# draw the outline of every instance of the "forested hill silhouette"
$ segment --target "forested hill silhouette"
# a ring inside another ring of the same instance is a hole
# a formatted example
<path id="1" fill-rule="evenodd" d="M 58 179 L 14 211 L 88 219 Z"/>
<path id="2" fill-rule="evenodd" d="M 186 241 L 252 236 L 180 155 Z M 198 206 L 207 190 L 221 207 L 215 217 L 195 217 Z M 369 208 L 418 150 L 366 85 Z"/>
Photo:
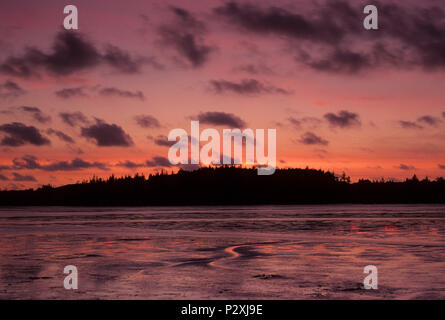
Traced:
<path id="1" fill-rule="evenodd" d="M 145 205 L 243 205 L 266 204 L 324 204 L 347 203 L 445 203 L 445 181 L 442 177 L 432 181 L 427 179 L 419 180 L 416 176 L 403 182 L 361 180 L 353 184 L 345 174 L 339 177 L 330 172 L 311 169 L 277 169 L 274 175 L 258 177 L 256 169 L 233 167 L 202 168 L 194 171 L 180 171 L 174 174 L 160 173 L 147 177 L 138 174 L 119 178 L 112 176 L 107 179 L 96 178 L 80 183 L 58 187 L 44 186 L 36 190 L 10 191 L 0 191 L 0 205 L 56 205 L 79 206 L 122 206 Z"/>

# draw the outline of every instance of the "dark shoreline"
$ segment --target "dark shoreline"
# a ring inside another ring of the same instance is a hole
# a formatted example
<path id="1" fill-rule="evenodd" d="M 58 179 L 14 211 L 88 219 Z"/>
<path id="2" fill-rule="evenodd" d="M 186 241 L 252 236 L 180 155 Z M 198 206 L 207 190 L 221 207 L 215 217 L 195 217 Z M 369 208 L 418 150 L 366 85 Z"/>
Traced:
<path id="1" fill-rule="evenodd" d="M 372 206 L 387 205 L 404 206 L 402 205 L 419 206 L 444 206 L 445 202 L 429 203 L 401 203 L 390 202 L 384 203 L 348 203 L 308 203 L 286 204 L 236 204 L 189 204 L 173 205 L 169 204 L 155 205 L 71 205 L 49 204 L 14 204 L 10 205 L 6 204 L 0 204 L 0 209 L 16 208 L 39 207 L 43 208 L 47 207 L 76 208 L 116 208 L 120 207 L 131 208 L 149 208 L 160 207 L 158 208 L 179 207 L 183 208 L 192 207 L 242 207 L 253 207 L 257 206 L 261 207 L 266 206 L 277 207 L 281 206 L 285 207 L 306 206 L 342 206 L 367 205 Z"/>
<path id="2" fill-rule="evenodd" d="M 147 177 L 140 175 L 117 178 L 113 176 L 107 179 L 94 178 L 80 183 L 58 187 L 44 186 L 36 190 L 0 191 L 0 206 L 126 206 L 163 206 L 250 205 L 290 205 L 367 204 L 445 204 L 445 181 L 442 177 L 435 180 L 424 179 L 420 180 L 415 176 L 402 182 L 361 180 L 352 184 L 347 176 L 338 176 L 330 172 L 311 169 L 277 169 L 274 175 L 266 176 L 258 176 L 255 168 L 249 169 L 233 167 L 219 167 L 217 168 L 203 168 L 190 172 L 182 170 L 173 174 L 163 173 Z"/>

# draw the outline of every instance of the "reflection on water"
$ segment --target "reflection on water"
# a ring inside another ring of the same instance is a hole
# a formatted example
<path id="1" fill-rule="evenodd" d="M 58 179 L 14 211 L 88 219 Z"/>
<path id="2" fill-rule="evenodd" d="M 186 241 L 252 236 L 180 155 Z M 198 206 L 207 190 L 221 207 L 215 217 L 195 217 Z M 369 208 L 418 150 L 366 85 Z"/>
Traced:
<path id="1" fill-rule="evenodd" d="M 28 208 L 0 208 L 0 299 L 7 299 L 242 299 L 445 299 L 445 206 L 420 206 L 410 205 L 372 206 L 347 205 L 343 206 L 270 206 L 246 207 L 88 208 L 38 207 Z M 79 272 L 79 290 L 69 292 L 63 288 L 63 268 L 67 265 L 76 265 Z M 379 290 L 363 290 L 363 268 L 370 264 L 378 267 Z"/>

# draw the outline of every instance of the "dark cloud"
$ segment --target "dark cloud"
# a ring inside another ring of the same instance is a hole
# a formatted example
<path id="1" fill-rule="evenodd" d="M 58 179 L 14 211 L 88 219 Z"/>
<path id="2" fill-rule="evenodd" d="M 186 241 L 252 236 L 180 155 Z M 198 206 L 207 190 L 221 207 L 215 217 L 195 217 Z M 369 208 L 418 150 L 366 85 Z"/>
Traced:
<path id="1" fill-rule="evenodd" d="M 149 65 L 155 69 L 161 70 L 165 67 L 159 63 L 155 57 L 133 57 L 127 52 L 114 45 L 108 45 L 102 57 L 105 63 L 111 66 L 115 69 L 123 73 L 132 74 L 141 72 L 143 65 Z"/>
<path id="2" fill-rule="evenodd" d="M 112 87 L 107 87 L 109 88 L 104 88 L 99 91 L 99 94 L 103 96 L 115 96 L 129 98 L 134 98 L 142 100 L 142 101 L 146 99 L 144 95 L 141 91 L 137 91 L 133 92 Z"/>
<path id="3" fill-rule="evenodd" d="M 206 112 L 204 113 L 200 113 L 197 117 L 200 122 L 204 124 L 207 124 L 219 126 L 226 126 L 234 128 L 244 128 L 246 125 L 245 121 L 240 118 L 232 113 L 218 112 Z"/>
<path id="4" fill-rule="evenodd" d="M 312 49 L 298 48 L 295 60 L 317 71 L 342 74 L 357 74 L 369 69 L 376 68 L 380 66 L 393 67 L 402 68 L 404 63 L 400 56 L 404 54 L 398 50 L 392 52 L 384 45 L 380 43 L 376 43 L 369 48 L 359 45 L 359 49 L 345 43 L 344 47 L 338 46 L 324 47 L 322 55 L 314 55 Z"/>
<path id="5" fill-rule="evenodd" d="M 403 128 L 408 129 L 423 129 L 423 126 L 420 125 L 415 122 L 409 121 L 403 121 L 402 119 L 399 123 Z"/>
<path id="6" fill-rule="evenodd" d="M 106 164 L 99 162 L 90 162 L 83 160 L 79 158 L 76 158 L 70 161 L 62 161 L 50 163 L 51 164 L 41 165 L 40 168 L 41 170 L 50 171 L 73 171 L 86 169 L 90 169 L 94 168 L 102 170 L 108 170 Z"/>
<path id="7" fill-rule="evenodd" d="M 150 115 L 139 115 L 134 117 L 135 120 L 138 125 L 144 128 L 158 128 L 161 126 L 159 121 L 154 117 Z"/>
<path id="8" fill-rule="evenodd" d="M 39 108 L 30 106 L 23 106 L 18 108 L 24 112 L 32 115 L 33 119 L 40 123 L 46 123 L 51 121 L 51 117 L 47 115 L 44 114 Z"/>
<path id="9" fill-rule="evenodd" d="M 320 71 L 338 73 L 347 73 L 354 74 L 372 66 L 372 62 L 370 59 L 370 57 L 364 54 L 356 52 L 346 49 L 337 49 L 332 52 L 325 58 L 321 59 L 315 59 L 309 58 L 309 55 L 305 54 L 300 55 L 297 60 L 301 61 L 312 68 Z"/>
<path id="10" fill-rule="evenodd" d="M 144 167 L 151 167 L 149 168 L 156 167 L 171 167 L 172 165 L 168 159 L 164 157 L 159 156 L 155 156 L 150 160 L 148 160 L 143 163 L 136 163 L 132 161 L 127 160 L 122 162 L 122 161 L 116 164 L 116 166 L 125 168 L 130 169 L 134 169 Z"/>
<path id="11" fill-rule="evenodd" d="M 445 164 L 438 164 L 438 168 L 444 170 L 445 170 Z"/>
<path id="12" fill-rule="evenodd" d="M 175 17 L 175 22 L 169 25 L 162 26 L 159 30 L 159 34 L 161 38 L 161 43 L 171 47 L 192 66 L 196 68 L 202 66 L 208 61 L 210 53 L 213 51 L 213 48 L 205 44 L 204 45 L 203 35 L 205 32 L 205 27 L 203 23 L 195 18 L 191 13 L 184 9 L 175 7 L 172 7 L 171 10 Z"/>
<path id="13" fill-rule="evenodd" d="M 300 137 L 299 142 L 303 144 L 310 145 L 328 145 L 329 143 L 328 141 L 322 138 L 311 132 L 306 132 Z"/>
<path id="14" fill-rule="evenodd" d="M 169 160 L 166 157 L 156 156 L 151 159 L 153 160 L 147 160 L 145 164 L 146 167 L 171 167 L 172 165 Z"/>
<path id="15" fill-rule="evenodd" d="M 0 98 L 15 98 L 20 96 L 26 93 L 26 91 L 21 88 L 18 84 L 12 81 L 9 80 L 3 83 L 0 83 Z"/>
<path id="16" fill-rule="evenodd" d="M 107 87 L 99 90 L 99 94 L 106 97 L 115 97 L 134 98 L 139 99 L 143 101 L 145 98 L 144 94 L 140 91 L 134 91 L 134 92 L 113 87 Z M 89 95 L 85 91 L 86 87 L 77 87 L 75 88 L 68 88 L 57 91 L 55 93 L 59 98 L 68 99 L 74 97 L 86 97 Z M 89 90 L 95 91 L 99 88 L 93 87 Z"/>
<path id="17" fill-rule="evenodd" d="M 443 118 L 445 118 L 445 112 L 443 112 L 442 115 Z"/>
<path id="18" fill-rule="evenodd" d="M 51 144 L 49 140 L 41 134 L 39 130 L 33 126 L 27 126 L 21 123 L 15 122 L 12 123 L 0 125 L 0 132 L 3 132 L 7 135 L 1 140 L 0 145 L 7 146 L 16 147 L 28 144 L 39 146 L 47 145 Z"/>
<path id="19" fill-rule="evenodd" d="M 400 165 L 395 168 L 397 168 L 401 170 L 413 170 L 417 169 L 413 166 L 412 165 L 400 164 Z"/>
<path id="20" fill-rule="evenodd" d="M 324 117 L 329 123 L 332 127 L 346 128 L 356 126 L 360 126 L 361 124 L 358 114 L 350 112 L 345 110 L 342 110 L 337 113 L 339 114 L 329 113 L 325 114 Z"/>
<path id="21" fill-rule="evenodd" d="M 30 175 L 22 175 L 18 173 L 14 172 L 13 173 L 13 180 L 19 182 L 31 182 L 37 181 L 34 176 Z"/>
<path id="22" fill-rule="evenodd" d="M 142 167 L 146 166 L 145 165 L 144 163 L 137 163 L 127 160 L 123 162 L 120 162 L 115 166 L 122 167 L 129 169 L 134 169 Z"/>
<path id="23" fill-rule="evenodd" d="M 94 140 L 98 147 L 102 147 L 117 146 L 128 147 L 133 145 L 133 142 L 130 136 L 119 126 L 115 124 L 108 124 L 101 120 L 96 118 L 96 124 L 81 129 L 81 135 L 86 138 Z"/>
<path id="24" fill-rule="evenodd" d="M 425 116 L 419 117 L 417 120 L 418 122 L 426 124 L 432 126 L 437 126 L 441 121 L 440 119 L 432 116 L 426 115 Z"/>
<path id="25" fill-rule="evenodd" d="M 36 75 L 38 73 L 36 69 L 40 68 L 50 73 L 57 75 L 69 75 L 76 71 L 83 70 L 100 64 L 100 55 L 96 48 L 82 37 L 79 33 L 69 32 L 59 32 L 56 37 L 51 53 L 46 53 L 36 48 L 28 48 L 22 57 L 8 57 L 4 63 L 0 65 L 0 71 L 9 75 L 20 77 L 28 77 Z"/>
<path id="26" fill-rule="evenodd" d="M 416 59 L 411 63 L 420 65 L 427 69 L 445 68 L 445 56 L 443 53 L 445 49 L 445 43 L 443 40 L 445 37 L 445 26 L 443 22 L 445 17 L 445 12 L 443 6 L 431 3 L 423 7 L 401 6 L 394 3 L 379 4 L 380 12 L 385 13 L 380 15 L 381 19 L 381 23 L 389 37 L 399 41 L 404 46 L 404 50 L 411 54 L 405 55 L 406 59 Z"/>
<path id="27" fill-rule="evenodd" d="M 176 7 L 171 7 L 170 9 L 174 14 L 176 18 L 178 18 L 182 24 L 188 28 L 200 30 L 198 29 L 205 29 L 203 22 L 199 21 L 188 11 L 182 8 Z"/>
<path id="28" fill-rule="evenodd" d="M 0 180 L 3 181 L 9 181 L 9 178 L 4 175 L 0 174 Z"/>
<path id="29" fill-rule="evenodd" d="M 106 164 L 99 162 L 89 162 L 79 158 L 76 158 L 70 161 L 62 161 L 52 162 L 47 164 L 43 164 L 39 163 L 37 158 L 31 155 L 27 155 L 21 158 L 15 158 L 13 161 L 13 169 L 20 170 L 25 169 L 32 170 L 55 171 L 74 171 L 86 169 L 96 168 L 102 170 L 108 170 Z"/>
<path id="30" fill-rule="evenodd" d="M 108 45 L 104 54 L 103 59 L 109 64 L 118 70 L 124 73 L 136 73 L 140 72 L 141 65 L 141 61 L 132 58 L 129 53 L 122 50 L 120 48 L 113 45 Z"/>
<path id="31" fill-rule="evenodd" d="M 293 117 L 289 117 L 288 120 L 296 129 L 300 129 L 304 127 L 303 126 L 313 129 L 319 126 L 322 122 L 320 119 L 313 117 L 305 117 L 297 119 L 298 118 Z"/>
<path id="32" fill-rule="evenodd" d="M 367 31 L 362 26 L 364 16 L 362 12 L 364 4 L 342 1 L 314 2 L 313 6 L 298 11 L 276 6 L 267 7 L 255 4 L 243 4 L 232 1 L 214 9 L 215 14 L 228 22 L 251 33 L 274 36 L 288 41 L 289 53 L 297 52 L 296 61 L 319 71 L 353 74 L 378 67 L 389 67 L 409 69 L 419 67 L 429 70 L 443 69 L 445 65 L 445 44 L 443 40 L 445 36 L 445 12 L 443 4 L 435 1 L 422 2 L 422 5 L 402 4 L 391 2 L 374 2 L 379 11 L 379 32 Z"/>
<path id="33" fill-rule="evenodd" d="M 169 141 L 167 136 L 162 135 L 158 135 L 155 139 L 154 137 L 154 143 L 157 145 L 162 146 L 169 147 L 175 144 L 177 142 L 175 141 Z"/>
<path id="34" fill-rule="evenodd" d="M 61 31 L 56 35 L 51 52 L 45 52 L 38 48 L 27 48 L 22 56 L 11 56 L 7 58 L 0 65 L 0 72 L 7 75 L 25 78 L 39 76 L 41 70 L 57 76 L 67 76 L 79 71 L 88 70 L 102 64 L 106 64 L 121 72 L 132 73 L 139 71 L 139 67 L 145 61 L 131 58 L 129 54 L 114 46 L 110 45 L 106 48 L 104 53 L 101 53 L 94 45 L 78 32 L 73 32 Z"/>
<path id="35" fill-rule="evenodd" d="M 310 16 L 298 13 L 294 13 L 283 8 L 273 7 L 265 9 L 249 4 L 239 4 L 235 2 L 227 2 L 222 6 L 213 10 L 216 14 L 225 18 L 232 23 L 239 26 L 248 31 L 260 34 L 265 34 L 283 36 L 289 37 L 295 39 L 334 44 L 341 40 L 345 36 L 346 32 L 344 25 L 352 24 L 355 20 L 360 21 L 360 15 L 346 3 L 341 3 L 341 7 L 329 4 L 327 8 L 319 8 L 319 15 L 315 16 Z M 338 20 L 345 19 L 341 25 L 329 16 L 334 16 L 338 13 Z M 327 9 L 333 10 L 327 15 L 325 15 Z"/>
<path id="36" fill-rule="evenodd" d="M 84 97 L 88 95 L 84 92 L 84 88 L 82 87 L 77 87 L 75 88 L 65 88 L 55 92 L 56 96 L 60 97 L 58 98 L 68 99 L 74 97 Z"/>
<path id="37" fill-rule="evenodd" d="M 163 29 L 162 33 L 163 41 L 175 47 L 178 53 L 184 57 L 190 62 L 193 67 L 200 67 L 207 61 L 212 48 L 206 45 L 200 43 L 196 36 L 190 33 L 183 33 L 176 30 L 170 29 Z"/>
<path id="38" fill-rule="evenodd" d="M 402 120 L 398 122 L 403 128 L 408 129 L 424 129 L 424 125 L 431 126 L 437 126 L 441 123 L 441 119 L 429 115 L 425 115 L 425 116 L 420 117 L 415 121 L 406 121 Z"/>
<path id="39" fill-rule="evenodd" d="M 291 124 L 297 129 L 301 129 L 302 124 L 301 120 L 297 119 L 293 117 L 289 117 L 288 119 Z"/>
<path id="40" fill-rule="evenodd" d="M 61 131 L 50 128 L 45 132 L 50 135 L 54 135 L 58 137 L 61 140 L 67 143 L 71 143 L 72 144 L 76 142 L 69 136 Z"/>
<path id="41" fill-rule="evenodd" d="M 80 124 L 86 124 L 89 122 L 88 121 L 87 117 L 80 112 L 74 112 L 72 113 L 59 113 L 59 115 L 64 123 L 68 124 L 69 126 L 74 127 Z"/>
<path id="42" fill-rule="evenodd" d="M 254 79 L 244 79 L 240 82 L 233 82 L 225 80 L 211 80 L 210 83 L 214 91 L 217 93 L 234 92 L 243 95 L 254 95 L 264 93 L 289 94 L 291 93 L 284 89 L 272 86 L 266 85 Z"/>
<path id="43" fill-rule="evenodd" d="M 69 32 L 62 32 L 57 35 L 56 40 L 53 46 L 53 52 L 50 54 L 45 54 L 34 49 L 34 55 L 40 58 L 40 62 L 49 70 L 53 73 L 59 75 L 69 75 L 76 71 L 89 68 L 98 64 L 100 60 L 100 55 L 94 46 L 83 38 L 79 33 Z"/>
<path id="44" fill-rule="evenodd" d="M 12 168 L 15 169 L 21 170 L 22 169 L 29 169 L 31 170 L 38 169 L 42 166 L 38 163 L 37 157 L 30 155 L 26 155 L 21 158 L 16 158 L 13 160 L 13 164 Z"/>
<path id="45" fill-rule="evenodd" d="M 12 57 L 14 56 L 9 57 L 4 61 L 0 65 L 0 73 L 16 77 L 27 78 L 35 76 L 38 76 L 38 72 L 34 68 L 34 62 L 32 58 L 32 54 L 28 53 L 23 57 Z"/>

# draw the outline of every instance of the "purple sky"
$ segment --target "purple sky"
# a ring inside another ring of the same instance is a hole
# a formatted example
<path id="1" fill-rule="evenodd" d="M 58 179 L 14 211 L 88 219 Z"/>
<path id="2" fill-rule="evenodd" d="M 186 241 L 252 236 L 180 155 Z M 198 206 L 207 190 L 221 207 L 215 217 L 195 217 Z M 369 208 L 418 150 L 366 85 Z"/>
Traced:
<path id="1" fill-rule="evenodd" d="M 158 1 L 134 0 L 129 2 L 109 0 L 71 1 L 79 9 L 79 31 L 63 31 L 63 1 L 1 1 L 0 9 L 0 188 L 27 188 L 49 183 L 56 185 L 71 183 L 97 175 L 147 173 L 163 169 L 178 170 L 166 161 L 168 150 L 167 134 L 174 128 L 190 129 L 190 120 L 212 119 L 202 126 L 222 129 L 241 122 L 250 128 L 277 128 L 277 158 L 280 167 L 310 167 L 346 173 L 354 179 L 362 177 L 402 179 L 414 175 L 434 177 L 443 176 L 445 171 L 445 91 L 445 3 L 441 1 L 373 1 L 379 11 L 379 30 L 365 30 L 363 8 L 369 1 Z"/>

